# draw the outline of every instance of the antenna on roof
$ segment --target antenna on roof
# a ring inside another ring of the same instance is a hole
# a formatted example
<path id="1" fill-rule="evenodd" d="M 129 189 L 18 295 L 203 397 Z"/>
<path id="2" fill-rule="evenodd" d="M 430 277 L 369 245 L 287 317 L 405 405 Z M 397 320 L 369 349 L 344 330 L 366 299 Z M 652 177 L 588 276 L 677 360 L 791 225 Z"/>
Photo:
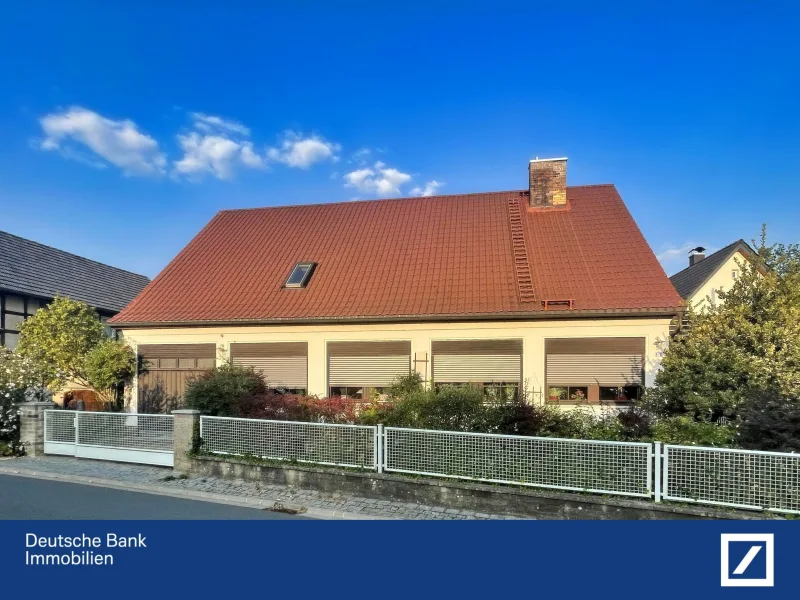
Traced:
<path id="1" fill-rule="evenodd" d="M 707 249 L 701 246 L 697 246 L 699 247 L 694 248 L 689 251 L 689 254 L 696 253 L 703 253 Z"/>

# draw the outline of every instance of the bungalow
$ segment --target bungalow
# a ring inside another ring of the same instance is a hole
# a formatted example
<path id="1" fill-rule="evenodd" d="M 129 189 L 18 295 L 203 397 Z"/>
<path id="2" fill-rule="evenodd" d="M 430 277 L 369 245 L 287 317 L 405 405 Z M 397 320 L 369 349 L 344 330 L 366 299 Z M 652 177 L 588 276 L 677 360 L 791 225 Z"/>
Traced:
<path id="1" fill-rule="evenodd" d="M 294 392 L 323 396 L 374 397 L 396 377 L 414 371 L 435 385 L 469 383 L 480 386 L 490 395 L 526 387 L 537 402 L 549 401 L 567 405 L 582 401 L 617 403 L 637 396 L 642 385 L 650 384 L 659 365 L 659 342 L 668 340 L 671 320 L 679 313 L 683 304 L 613 185 L 566 186 L 566 158 L 530 161 L 527 190 L 221 211 L 125 309 L 110 321 L 151 365 L 138 379 L 139 390 L 159 383 L 171 394 L 182 394 L 187 377 L 227 360 L 260 369 L 272 385 Z"/>

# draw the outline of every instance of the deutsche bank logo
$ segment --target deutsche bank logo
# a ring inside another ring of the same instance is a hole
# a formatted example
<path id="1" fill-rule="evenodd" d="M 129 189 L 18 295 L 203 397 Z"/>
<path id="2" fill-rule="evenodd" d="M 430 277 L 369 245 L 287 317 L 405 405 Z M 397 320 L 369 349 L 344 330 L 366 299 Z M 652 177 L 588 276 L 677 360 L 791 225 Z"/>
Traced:
<path id="1" fill-rule="evenodd" d="M 721 587 L 774 587 L 774 534 L 769 534 L 721 534 Z"/>

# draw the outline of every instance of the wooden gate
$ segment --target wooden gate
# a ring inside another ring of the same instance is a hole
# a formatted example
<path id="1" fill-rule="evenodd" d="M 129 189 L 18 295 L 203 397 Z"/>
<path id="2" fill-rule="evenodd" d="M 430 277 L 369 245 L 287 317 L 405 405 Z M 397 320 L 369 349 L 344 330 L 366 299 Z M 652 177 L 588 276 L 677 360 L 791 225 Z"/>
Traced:
<path id="1" fill-rule="evenodd" d="M 140 368 L 138 380 L 138 412 L 154 414 L 159 413 L 167 413 L 183 406 L 183 396 L 191 379 L 206 372 L 215 366 L 215 353 L 216 349 L 214 344 L 166 344 L 162 345 L 140 345 L 138 349 L 140 360 Z"/>

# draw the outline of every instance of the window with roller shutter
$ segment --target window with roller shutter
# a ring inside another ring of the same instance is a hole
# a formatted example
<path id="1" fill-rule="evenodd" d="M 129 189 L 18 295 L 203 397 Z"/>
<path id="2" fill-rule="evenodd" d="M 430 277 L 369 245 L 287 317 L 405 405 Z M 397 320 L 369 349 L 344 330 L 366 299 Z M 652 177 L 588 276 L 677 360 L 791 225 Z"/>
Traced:
<path id="1" fill-rule="evenodd" d="M 638 399 L 644 380 L 645 338 L 589 338 L 549 339 L 545 341 L 546 369 L 546 383 L 549 401 L 561 403 L 604 402 L 618 403 Z"/>
<path id="2" fill-rule="evenodd" d="M 270 387 L 294 394 L 306 394 L 308 385 L 308 344 L 304 342 L 272 342 L 270 343 L 231 343 L 230 348 L 230 353 L 233 364 L 251 367 L 262 374 Z"/>
<path id="3" fill-rule="evenodd" d="M 327 342 L 328 366 L 328 387 L 330 396 L 342 396 L 357 399 L 371 399 L 380 396 L 383 390 L 400 377 L 407 376 L 411 370 L 411 341 L 391 341 L 369 342 Z"/>
<path id="4" fill-rule="evenodd" d="M 521 339 L 502 339 L 498 340 L 433 340 L 432 345 L 432 366 L 433 380 L 436 385 L 456 384 L 473 384 L 481 387 L 488 397 L 495 399 L 509 399 L 518 395 L 522 382 L 523 343 Z"/>

